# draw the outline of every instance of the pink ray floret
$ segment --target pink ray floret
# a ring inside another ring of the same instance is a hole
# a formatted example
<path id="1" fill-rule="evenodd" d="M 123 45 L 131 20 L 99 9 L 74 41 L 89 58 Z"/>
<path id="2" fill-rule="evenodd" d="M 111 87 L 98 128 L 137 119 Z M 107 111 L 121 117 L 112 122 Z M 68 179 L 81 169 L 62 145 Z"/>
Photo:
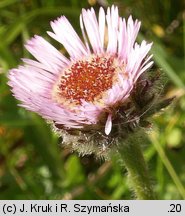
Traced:
<path id="1" fill-rule="evenodd" d="M 68 58 L 43 38 L 39 36 L 35 36 L 26 43 L 25 47 L 36 59 L 23 59 L 23 65 L 9 71 L 9 83 L 14 96 L 21 102 L 20 106 L 37 113 L 41 115 L 44 119 L 49 120 L 67 129 L 84 128 L 88 126 L 95 125 L 104 124 L 106 136 L 111 133 L 115 110 L 125 102 L 129 97 L 132 90 L 140 75 L 152 66 L 151 55 L 148 54 L 153 44 L 143 41 L 139 44 L 135 42 L 141 23 L 130 16 L 127 20 L 119 16 L 117 7 L 113 6 L 105 11 L 100 7 L 98 19 L 93 8 L 87 10 L 83 9 L 80 18 L 80 26 L 82 31 L 83 41 L 78 35 L 66 17 L 62 16 L 56 20 L 51 22 L 51 27 L 54 32 L 47 32 L 51 37 L 63 45 L 69 56 Z"/>

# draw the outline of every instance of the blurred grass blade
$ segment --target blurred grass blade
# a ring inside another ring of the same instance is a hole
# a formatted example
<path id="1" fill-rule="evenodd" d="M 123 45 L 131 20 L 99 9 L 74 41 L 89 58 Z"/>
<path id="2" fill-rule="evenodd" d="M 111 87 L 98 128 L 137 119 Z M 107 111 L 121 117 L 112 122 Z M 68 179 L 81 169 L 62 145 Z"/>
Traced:
<path id="1" fill-rule="evenodd" d="M 166 59 L 169 59 L 170 57 L 170 56 L 163 47 L 158 41 L 154 41 L 154 44 L 153 44 L 151 53 L 155 56 L 153 57 L 157 65 L 162 68 L 162 69 L 169 77 L 174 84 L 180 88 L 185 88 L 185 85 L 181 79 L 177 74 L 178 74 L 178 71 L 175 71 L 171 65 L 170 65 Z M 139 34 L 138 38 L 140 42 L 143 40 L 144 40 L 144 36 L 141 34 Z"/>
<path id="2" fill-rule="evenodd" d="M 183 15 L 183 36 L 184 50 L 184 56 L 185 54 L 185 12 L 184 10 L 182 17 Z M 185 62 L 184 60 L 184 64 L 185 66 Z"/>
<path id="3" fill-rule="evenodd" d="M 12 4 L 20 1 L 21 0 L 1 0 L 0 3 L 0 9 L 1 9 Z"/>
<path id="4" fill-rule="evenodd" d="M 7 69 L 16 65 L 16 61 L 10 50 L 9 50 L 7 46 L 4 46 L 4 44 L 0 44 L 0 52 L 1 58 L 6 60 L 5 65 L 6 69 Z"/>
<path id="5" fill-rule="evenodd" d="M 15 20 L 13 24 L 9 26 L 7 30 L 4 35 L 4 43 L 7 45 L 11 44 L 15 39 L 23 30 L 28 23 L 32 21 L 37 17 L 43 15 L 52 15 L 52 14 L 56 15 L 69 14 L 76 17 L 79 15 L 79 11 L 77 10 L 73 10 L 72 8 L 64 7 L 49 7 L 47 8 L 39 8 L 27 13 L 24 15 L 23 15 L 16 20 Z"/>
<path id="6" fill-rule="evenodd" d="M 162 54 L 165 52 L 162 47 L 163 46 L 161 46 L 157 43 L 155 43 L 152 49 L 152 54 L 153 52 L 155 62 L 157 63 L 159 67 L 161 67 L 165 73 L 169 76 L 172 82 L 174 82 L 174 84 L 180 88 L 185 88 L 185 86 L 181 79 L 180 78 L 177 74 L 176 70 L 175 72 L 174 70 L 166 60 L 165 56 Z"/>
<path id="7" fill-rule="evenodd" d="M 47 165 L 55 180 L 61 180 L 64 176 L 64 172 L 63 167 L 62 160 L 60 157 L 60 153 L 58 145 L 54 141 L 52 138 L 52 133 L 51 129 L 48 125 L 44 124 L 44 120 L 37 116 L 38 115 L 32 114 L 34 125 L 30 125 L 25 128 L 26 137 L 30 143 L 30 140 L 33 144 L 36 150 L 43 159 L 43 162 Z"/>
<path id="8" fill-rule="evenodd" d="M 157 137 L 155 136 L 157 136 L 155 131 L 149 136 L 160 157 L 165 166 L 174 182 L 179 192 L 179 193 L 184 200 L 185 198 L 185 188 L 182 183 L 176 172 L 168 158 L 163 149 L 161 145 L 161 143 L 159 143 Z"/>

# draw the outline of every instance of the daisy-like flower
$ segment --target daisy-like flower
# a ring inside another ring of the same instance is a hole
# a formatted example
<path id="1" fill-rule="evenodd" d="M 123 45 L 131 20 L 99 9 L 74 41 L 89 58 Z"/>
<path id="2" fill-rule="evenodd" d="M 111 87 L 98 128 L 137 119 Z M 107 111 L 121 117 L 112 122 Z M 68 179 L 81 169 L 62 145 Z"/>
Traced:
<path id="1" fill-rule="evenodd" d="M 56 129 L 61 132 L 64 143 L 71 143 L 73 148 L 77 148 L 88 140 L 89 143 L 88 148 L 93 145 L 91 141 L 98 139 L 97 143 L 97 147 L 105 148 L 105 144 L 109 137 L 115 137 L 122 123 L 123 119 L 127 119 L 133 109 L 131 95 L 135 92 L 138 81 L 142 76 L 142 74 L 154 63 L 150 60 L 152 56 L 148 54 L 153 44 L 143 41 L 139 44 L 135 42 L 141 23 L 137 20 L 134 21 L 131 16 L 126 20 L 118 15 L 118 7 L 113 6 L 105 11 L 101 7 L 97 18 L 93 8 L 87 10 L 83 9 L 80 18 L 80 25 L 82 32 L 83 40 L 81 40 L 65 16 L 62 16 L 56 20 L 51 22 L 52 32 L 47 32 L 51 37 L 63 45 L 67 52 L 69 57 L 67 57 L 40 36 L 35 36 L 24 45 L 28 51 L 34 56 L 36 60 L 27 59 L 23 59 L 24 64 L 16 69 L 12 69 L 9 73 L 9 84 L 12 88 L 13 95 L 21 102 L 20 106 L 37 113 L 53 124 Z M 89 150 L 85 150 L 86 153 L 94 151 L 92 146 Z M 147 85 L 145 81 L 143 88 Z"/>

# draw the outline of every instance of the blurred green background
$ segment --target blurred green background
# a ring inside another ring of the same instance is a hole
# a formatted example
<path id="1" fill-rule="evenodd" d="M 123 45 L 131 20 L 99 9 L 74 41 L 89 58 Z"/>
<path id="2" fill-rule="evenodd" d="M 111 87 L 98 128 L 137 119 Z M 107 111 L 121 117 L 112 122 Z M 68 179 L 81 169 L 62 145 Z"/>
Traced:
<path id="1" fill-rule="evenodd" d="M 47 124 L 37 115 L 18 107 L 17 102 L 11 94 L 7 82 L 6 74 L 10 68 L 17 67 L 21 62 L 21 57 L 31 57 L 24 47 L 24 42 L 35 34 L 41 35 L 61 49 L 60 45 L 47 36 L 46 31 L 51 30 L 49 22 L 64 14 L 69 19 L 79 34 L 79 15 L 82 7 L 87 8 L 92 6 L 98 9 L 102 4 L 105 8 L 113 3 L 119 7 L 120 15 L 127 18 L 131 14 L 143 22 L 139 39 L 144 38 L 148 41 L 154 41 L 152 52 L 154 54 L 155 66 L 165 73 L 168 78 L 168 82 L 165 88 L 164 97 L 177 96 L 171 106 L 159 115 L 154 116 L 153 121 L 154 130 L 149 133 L 147 142 L 143 146 L 144 155 L 149 167 L 154 187 L 159 199 L 185 199 L 185 83 L 184 59 L 185 37 L 185 12 L 183 12 L 183 1 L 177 0 L 150 0 L 127 0 L 119 1 L 91 0 L 87 1 L 83 0 L 0 0 L 0 199 L 133 199 L 134 195 L 129 189 L 129 183 L 125 175 L 126 171 L 120 166 L 118 161 L 107 162 L 96 159 L 93 155 L 81 157 L 60 145 L 60 141 Z"/>

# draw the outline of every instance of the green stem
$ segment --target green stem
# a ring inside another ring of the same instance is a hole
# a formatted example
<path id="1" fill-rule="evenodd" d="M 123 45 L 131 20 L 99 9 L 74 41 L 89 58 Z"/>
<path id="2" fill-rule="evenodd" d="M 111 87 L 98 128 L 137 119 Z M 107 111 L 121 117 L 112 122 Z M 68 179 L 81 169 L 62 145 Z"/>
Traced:
<path id="1" fill-rule="evenodd" d="M 135 142 L 125 143 L 123 142 L 118 144 L 118 150 L 125 165 L 127 169 L 129 178 L 131 185 L 131 186 L 134 191 L 136 195 L 137 199 L 148 200 L 156 199 L 155 195 L 154 195 L 148 174 L 148 171 L 144 159 L 141 148 L 139 144 L 140 143 Z"/>

